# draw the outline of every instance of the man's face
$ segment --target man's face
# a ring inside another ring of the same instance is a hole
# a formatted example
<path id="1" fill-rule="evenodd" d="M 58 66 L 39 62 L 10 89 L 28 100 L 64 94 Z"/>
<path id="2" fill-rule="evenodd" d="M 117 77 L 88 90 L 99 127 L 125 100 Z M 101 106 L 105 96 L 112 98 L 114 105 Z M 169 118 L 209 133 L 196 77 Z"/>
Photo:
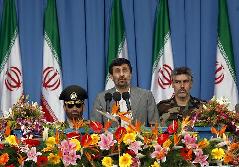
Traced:
<path id="1" fill-rule="evenodd" d="M 130 86 L 131 76 L 132 76 L 129 66 L 127 64 L 123 64 L 119 66 L 113 66 L 113 75 L 112 73 L 111 78 L 115 84 L 116 88 L 126 88 Z"/>
<path id="2" fill-rule="evenodd" d="M 177 75 L 172 78 L 173 79 L 172 86 L 174 89 L 175 96 L 179 98 L 185 98 L 190 96 L 190 91 L 192 87 L 192 80 L 190 76 L 183 74 L 179 75 Z"/>
<path id="3" fill-rule="evenodd" d="M 65 101 L 64 104 L 64 109 L 66 113 L 66 116 L 69 118 L 67 119 L 74 120 L 72 119 L 77 120 L 82 119 L 84 108 L 84 102 L 83 102 L 80 100 L 76 101 Z"/>

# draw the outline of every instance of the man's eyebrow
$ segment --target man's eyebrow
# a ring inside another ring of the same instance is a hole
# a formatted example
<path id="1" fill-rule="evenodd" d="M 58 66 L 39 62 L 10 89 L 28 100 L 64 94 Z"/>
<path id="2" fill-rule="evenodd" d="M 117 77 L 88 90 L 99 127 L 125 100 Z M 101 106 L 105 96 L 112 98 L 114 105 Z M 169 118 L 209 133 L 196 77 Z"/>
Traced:
<path id="1" fill-rule="evenodd" d="M 173 80 L 176 81 L 189 81 L 189 79 L 180 80 L 178 79 Z"/>

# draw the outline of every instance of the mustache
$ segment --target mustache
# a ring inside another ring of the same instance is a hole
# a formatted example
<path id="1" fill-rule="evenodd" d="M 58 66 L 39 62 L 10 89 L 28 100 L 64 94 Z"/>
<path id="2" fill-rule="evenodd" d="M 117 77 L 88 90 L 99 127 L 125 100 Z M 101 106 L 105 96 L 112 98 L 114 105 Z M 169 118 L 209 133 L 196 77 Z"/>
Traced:
<path id="1" fill-rule="evenodd" d="M 119 80 L 125 80 L 127 78 L 123 77 L 120 77 Z"/>
<path id="2" fill-rule="evenodd" d="M 183 91 L 186 92 L 186 89 L 181 89 L 177 91 L 179 92 Z"/>

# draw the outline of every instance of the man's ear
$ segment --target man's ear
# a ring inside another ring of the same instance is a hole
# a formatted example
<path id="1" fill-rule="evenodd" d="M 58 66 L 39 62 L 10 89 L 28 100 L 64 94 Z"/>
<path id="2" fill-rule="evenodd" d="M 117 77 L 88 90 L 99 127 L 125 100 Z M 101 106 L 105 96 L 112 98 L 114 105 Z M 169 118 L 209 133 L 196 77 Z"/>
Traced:
<path id="1" fill-rule="evenodd" d="M 113 76 L 114 75 L 110 74 L 110 77 L 113 81 Z"/>
<path id="2" fill-rule="evenodd" d="M 65 112 L 66 110 L 66 105 L 64 103 L 63 108 Z"/>

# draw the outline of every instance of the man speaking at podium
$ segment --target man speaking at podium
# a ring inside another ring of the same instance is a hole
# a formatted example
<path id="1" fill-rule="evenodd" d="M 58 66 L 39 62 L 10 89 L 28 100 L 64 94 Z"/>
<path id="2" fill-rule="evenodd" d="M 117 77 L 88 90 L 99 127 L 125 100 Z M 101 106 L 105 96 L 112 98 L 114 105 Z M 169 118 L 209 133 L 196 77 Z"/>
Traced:
<path id="1" fill-rule="evenodd" d="M 111 89 L 102 92 L 98 94 L 94 102 L 93 109 L 90 115 L 90 119 L 94 121 L 98 121 L 104 123 L 109 119 L 101 113 L 111 112 L 114 101 L 116 101 L 120 108 L 120 112 L 129 111 L 127 117 L 131 118 L 134 121 L 138 121 L 147 126 L 153 125 L 157 122 L 159 122 L 159 118 L 157 109 L 155 101 L 151 91 L 136 87 L 131 86 L 132 67 L 128 59 L 122 58 L 117 58 L 112 61 L 109 67 L 110 76 L 114 83 L 115 87 Z M 112 94 L 114 99 L 112 101 Z M 122 126 L 122 120 L 121 123 Z"/>

